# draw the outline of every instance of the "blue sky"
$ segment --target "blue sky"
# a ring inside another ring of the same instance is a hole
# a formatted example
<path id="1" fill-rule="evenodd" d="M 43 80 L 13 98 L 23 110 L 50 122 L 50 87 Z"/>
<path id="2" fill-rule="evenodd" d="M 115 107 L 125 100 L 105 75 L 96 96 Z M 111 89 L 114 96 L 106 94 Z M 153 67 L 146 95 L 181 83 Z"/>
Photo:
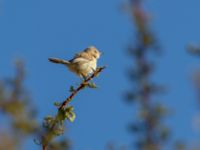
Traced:
<path id="1" fill-rule="evenodd" d="M 72 103 L 75 108 L 77 117 L 74 123 L 67 123 L 68 132 L 67 136 L 71 139 L 74 150 L 101 150 L 105 147 L 106 143 L 112 141 L 118 145 L 125 144 L 130 146 L 133 135 L 129 134 L 126 128 L 129 122 L 135 118 L 134 111 L 132 106 L 128 106 L 123 101 L 123 92 L 130 88 L 130 84 L 125 73 L 131 65 L 131 59 L 126 54 L 125 49 L 133 37 L 134 29 L 128 16 L 120 10 L 120 6 L 127 1 L 119 0 L 100 1 L 96 0 L 72 1 L 61 0 L 57 1 L 53 0 L 6 0 L 0 0 L 0 49 L 1 53 L 0 60 L 0 76 L 1 78 L 14 74 L 14 60 L 21 57 L 26 63 L 27 79 L 25 83 L 26 87 L 30 90 L 34 105 L 39 109 L 39 122 L 45 116 L 49 114 L 55 114 L 56 110 L 52 103 L 55 101 L 62 101 L 68 94 L 68 87 L 73 84 L 77 84 L 80 80 L 62 66 L 52 64 L 47 61 L 47 57 L 59 57 L 69 59 L 77 52 L 90 45 L 94 45 L 105 53 L 99 61 L 99 65 L 108 65 L 108 68 L 95 80 L 99 88 L 95 90 L 88 89 L 79 93 Z M 197 139 L 198 135 L 192 128 L 192 118 L 197 112 L 197 104 L 194 90 L 190 81 L 191 70 L 196 69 L 200 60 L 187 54 L 184 47 L 191 42 L 199 42 L 200 29 L 198 30 L 200 25 L 199 16 L 199 0 L 174 0 L 162 1 L 154 0 L 146 2 L 145 6 L 152 16 L 152 27 L 160 41 L 163 50 L 163 54 L 160 58 L 156 58 L 157 65 L 157 69 L 153 77 L 154 80 L 167 86 L 168 92 L 158 99 L 168 107 L 173 110 L 173 114 L 166 119 L 166 123 L 173 129 L 173 139 L 180 139 L 190 140 Z M 25 144 L 34 150 L 41 149 L 30 140 Z"/>

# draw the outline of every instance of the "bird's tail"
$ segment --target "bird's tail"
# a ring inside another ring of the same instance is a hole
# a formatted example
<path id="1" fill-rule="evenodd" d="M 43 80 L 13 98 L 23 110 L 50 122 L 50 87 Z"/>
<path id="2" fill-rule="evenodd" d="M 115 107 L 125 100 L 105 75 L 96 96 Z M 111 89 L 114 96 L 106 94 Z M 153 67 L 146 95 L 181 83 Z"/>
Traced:
<path id="1" fill-rule="evenodd" d="M 48 58 L 49 61 L 55 63 L 69 65 L 70 63 L 70 62 L 62 59 L 56 58 Z"/>

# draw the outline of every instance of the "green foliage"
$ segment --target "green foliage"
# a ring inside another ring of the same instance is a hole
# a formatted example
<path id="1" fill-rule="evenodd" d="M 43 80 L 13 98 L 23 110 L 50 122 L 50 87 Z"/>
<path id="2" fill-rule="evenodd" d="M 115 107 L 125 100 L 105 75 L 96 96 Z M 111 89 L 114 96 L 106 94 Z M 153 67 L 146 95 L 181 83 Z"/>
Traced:
<path id="1" fill-rule="evenodd" d="M 76 117 L 75 113 L 72 111 L 74 110 L 73 106 L 70 106 L 66 108 L 65 111 L 65 118 L 67 118 L 70 122 L 74 122 L 74 121 Z"/>
<path id="2" fill-rule="evenodd" d="M 72 92 L 74 92 L 75 91 L 74 86 L 70 86 L 70 87 L 69 91 Z"/>

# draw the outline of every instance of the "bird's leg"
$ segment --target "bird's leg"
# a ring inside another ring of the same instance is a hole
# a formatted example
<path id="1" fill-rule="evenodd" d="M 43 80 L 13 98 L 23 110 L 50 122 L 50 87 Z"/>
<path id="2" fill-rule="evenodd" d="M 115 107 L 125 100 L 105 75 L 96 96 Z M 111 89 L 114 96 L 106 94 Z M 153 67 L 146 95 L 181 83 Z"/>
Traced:
<path id="1" fill-rule="evenodd" d="M 93 74 L 96 70 L 97 69 L 91 68 L 93 72 Z M 93 81 L 93 79 L 90 80 Z"/>
<path id="2" fill-rule="evenodd" d="M 85 82 L 87 79 L 87 77 L 82 74 L 81 75 L 80 77 L 82 82 Z"/>

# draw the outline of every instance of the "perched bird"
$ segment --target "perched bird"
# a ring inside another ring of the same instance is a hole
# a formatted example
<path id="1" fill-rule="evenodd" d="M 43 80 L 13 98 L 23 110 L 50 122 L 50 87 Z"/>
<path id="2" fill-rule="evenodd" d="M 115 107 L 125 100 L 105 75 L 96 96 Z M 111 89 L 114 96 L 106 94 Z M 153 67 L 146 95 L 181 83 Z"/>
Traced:
<path id="1" fill-rule="evenodd" d="M 98 50 L 98 49 L 93 46 L 91 46 L 85 49 L 81 52 L 76 54 L 73 59 L 69 60 L 69 61 L 57 58 L 49 58 L 49 61 L 54 63 L 63 64 L 68 67 L 68 69 L 76 74 L 80 77 L 84 78 L 85 79 L 87 78 L 89 74 L 93 73 L 96 69 L 97 65 L 97 60 L 100 58 L 101 54 Z"/>

